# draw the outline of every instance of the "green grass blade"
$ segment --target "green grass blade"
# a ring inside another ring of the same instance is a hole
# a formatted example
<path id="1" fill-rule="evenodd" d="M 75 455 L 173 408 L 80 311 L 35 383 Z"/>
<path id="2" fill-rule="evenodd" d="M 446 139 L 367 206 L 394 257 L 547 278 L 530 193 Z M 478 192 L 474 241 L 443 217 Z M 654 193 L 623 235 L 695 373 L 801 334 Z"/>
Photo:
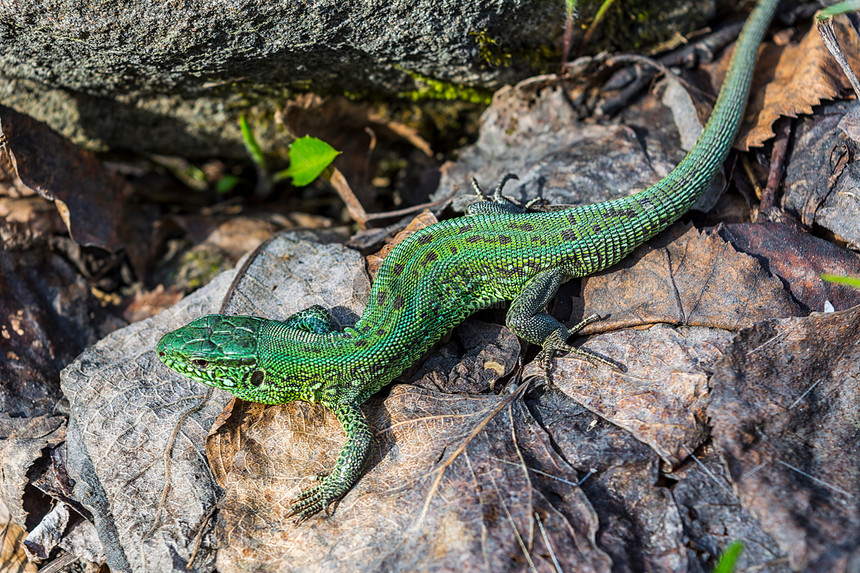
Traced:
<path id="1" fill-rule="evenodd" d="M 713 573 L 732 573 L 734 569 L 737 560 L 744 548 L 744 543 L 738 539 L 728 545 L 721 556 Z"/>
<path id="2" fill-rule="evenodd" d="M 856 288 L 860 288 L 860 277 L 845 276 L 828 274 L 821 274 L 820 278 L 825 281 L 837 284 L 841 284 L 851 286 Z"/>
<path id="3" fill-rule="evenodd" d="M 261 172 L 265 174 L 266 168 L 264 154 L 250 128 L 244 115 L 241 115 L 239 119 L 241 133 L 244 145 L 251 158 Z"/>

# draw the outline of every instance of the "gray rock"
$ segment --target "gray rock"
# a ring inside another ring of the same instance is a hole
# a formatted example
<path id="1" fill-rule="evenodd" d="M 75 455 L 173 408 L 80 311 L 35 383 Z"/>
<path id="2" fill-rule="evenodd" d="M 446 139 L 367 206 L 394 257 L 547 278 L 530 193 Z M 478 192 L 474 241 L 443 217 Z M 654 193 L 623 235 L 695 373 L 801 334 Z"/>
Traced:
<path id="1" fill-rule="evenodd" d="M 154 0 L 84 3 L 48 3 L 43 0 L 14 0 L 0 4 L 0 101 L 49 124 L 73 141 L 95 148 L 118 148 L 192 156 L 243 155 L 236 118 L 257 103 L 256 113 L 267 118 L 296 90 L 324 93 L 370 93 L 387 96 L 425 87 L 416 76 L 488 89 L 517 81 L 552 63 L 564 22 L 563 0 L 498 0 L 490 3 L 467 0 L 402 0 L 378 3 L 351 3 L 328 0 L 277 2 L 235 0 L 168 3 Z M 625 7 L 626 15 L 647 14 L 645 21 L 613 12 L 604 23 L 605 37 L 639 41 L 653 29 L 671 35 L 681 21 L 685 27 L 701 25 L 704 15 L 713 9 L 713 2 L 687 2 L 690 11 L 676 5 L 663 9 L 648 0 L 643 8 Z M 584 2 L 580 8 L 581 21 L 587 21 L 600 2 Z"/>

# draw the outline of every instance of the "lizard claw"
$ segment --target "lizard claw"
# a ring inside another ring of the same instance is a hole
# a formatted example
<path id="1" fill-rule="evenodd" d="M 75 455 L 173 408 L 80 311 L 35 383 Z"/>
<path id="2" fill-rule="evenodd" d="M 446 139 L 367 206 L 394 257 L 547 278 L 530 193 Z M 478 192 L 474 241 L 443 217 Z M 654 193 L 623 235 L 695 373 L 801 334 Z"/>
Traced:
<path id="1" fill-rule="evenodd" d="M 296 517 L 295 525 L 297 526 L 306 521 L 314 515 L 319 512 L 327 509 L 329 505 L 338 500 L 342 495 L 332 490 L 331 483 L 327 483 L 328 476 L 315 476 L 319 483 L 298 493 L 293 503 L 287 516 L 289 518 Z"/>

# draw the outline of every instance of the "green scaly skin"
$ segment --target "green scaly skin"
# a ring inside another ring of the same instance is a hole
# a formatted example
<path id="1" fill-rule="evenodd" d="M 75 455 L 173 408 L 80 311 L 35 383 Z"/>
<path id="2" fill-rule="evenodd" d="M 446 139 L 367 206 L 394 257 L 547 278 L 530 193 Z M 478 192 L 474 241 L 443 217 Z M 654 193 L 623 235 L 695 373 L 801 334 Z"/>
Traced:
<path id="1" fill-rule="evenodd" d="M 736 45 L 732 62 L 711 116 L 695 147 L 667 177 L 637 194 L 612 201 L 547 213 L 528 212 L 501 197 L 501 183 L 492 200 L 474 203 L 465 217 L 444 221 L 418 231 L 393 249 L 379 269 L 366 308 L 356 326 L 335 332 L 328 312 L 317 305 L 298 313 L 283 322 L 254 317 L 209 315 L 164 336 L 157 346 L 158 357 L 171 369 L 249 401 L 272 404 L 301 400 L 326 405 L 343 425 L 347 438 L 332 472 L 298 497 L 291 510 L 300 523 L 343 496 L 357 480 L 372 445 L 372 430 L 358 406 L 416 361 L 446 333 L 478 309 L 511 299 L 506 325 L 521 338 L 542 347 L 541 360 L 546 364 L 556 353 L 565 352 L 599 364 L 614 364 L 585 351 L 568 346 L 566 340 L 584 324 L 568 329 L 544 311 L 562 282 L 607 268 L 678 219 L 708 187 L 723 162 L 736 135 L 745 106 L 757 50 L 779 0 L 762 0 L 752 13 Z"/>

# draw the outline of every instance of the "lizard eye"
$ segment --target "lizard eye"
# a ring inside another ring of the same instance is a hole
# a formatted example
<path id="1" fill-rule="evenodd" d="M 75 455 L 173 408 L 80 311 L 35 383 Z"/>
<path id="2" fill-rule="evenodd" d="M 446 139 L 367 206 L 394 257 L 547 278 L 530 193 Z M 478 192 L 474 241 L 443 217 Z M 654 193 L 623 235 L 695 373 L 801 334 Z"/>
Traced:
<path id="1" fill-rule="evenodd" d="M 258 387 L 264 381 L 265 377 L 265 372 L 259 370 L 254 371 L 249 379 L 249 383 L 251 386 Z"/>
<path id="2" fill-rule="evenodd" d="M 201 359 L 196 359 L 192 361 L 194 365 L 200 368 L 206 368 L 209 364 L 207 360 Z"/>

